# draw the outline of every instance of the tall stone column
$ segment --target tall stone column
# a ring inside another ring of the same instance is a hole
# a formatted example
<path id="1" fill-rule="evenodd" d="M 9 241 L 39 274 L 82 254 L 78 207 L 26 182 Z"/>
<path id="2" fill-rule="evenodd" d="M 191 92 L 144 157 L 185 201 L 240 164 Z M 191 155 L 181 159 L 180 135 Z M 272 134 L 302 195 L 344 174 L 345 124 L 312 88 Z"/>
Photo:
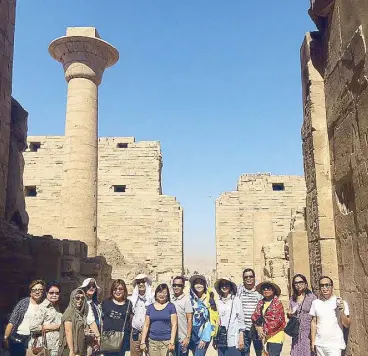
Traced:
<path id="1" fill-rule="evenodd" d="M 49 47 L 49 52 L 53 58 L 62 63 L 65 71 L 65 78 L 68 84 L 64 154 L 61 201 L 61 211 L 62 223 L 64 238 L 83 241 L 88 245 L 90 257 L 96 255 L 97 235 L 97 177 L 98 155 L 98 87 L 101 82 L 104 70 L 117 62 L 119 55 L 117 50 L 107 42 L 101 40 L 96 29 L 91 27 L 67 28 L 66 36 L 54 40 Z"/>

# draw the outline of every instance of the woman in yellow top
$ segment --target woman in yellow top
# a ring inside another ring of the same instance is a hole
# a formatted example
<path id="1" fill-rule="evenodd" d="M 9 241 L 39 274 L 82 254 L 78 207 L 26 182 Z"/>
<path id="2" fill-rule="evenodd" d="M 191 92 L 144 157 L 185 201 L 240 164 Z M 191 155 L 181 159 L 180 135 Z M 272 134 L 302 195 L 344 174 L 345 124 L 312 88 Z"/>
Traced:
<path id="1" fill-rule="evenodd" d="M 256 290 L 264 297 L 258 303 L 255 311 L 252 316 L 252 320 L 259 336 L 266 344 L 266 348 L 269 356 L 280 356 L 284 341 L 285 336 L 284 329 L 286 325 L 284 307 L 278 298 L 281 293 L 280 287 L 274 283 L 269 281 L 265 281 L 257 285 Z"/>

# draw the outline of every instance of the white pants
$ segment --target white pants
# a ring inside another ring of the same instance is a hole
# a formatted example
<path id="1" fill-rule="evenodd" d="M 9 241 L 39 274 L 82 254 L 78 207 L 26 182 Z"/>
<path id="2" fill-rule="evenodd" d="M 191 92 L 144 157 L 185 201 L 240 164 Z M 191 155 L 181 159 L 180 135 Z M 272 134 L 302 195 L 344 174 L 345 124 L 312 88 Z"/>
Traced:
<path id="1" fill-rule="evenodd" d="M 342 350 L 339 348 L 334 348 L 327 346 L 316 346 L 317 356 L 341 356 Z"/>

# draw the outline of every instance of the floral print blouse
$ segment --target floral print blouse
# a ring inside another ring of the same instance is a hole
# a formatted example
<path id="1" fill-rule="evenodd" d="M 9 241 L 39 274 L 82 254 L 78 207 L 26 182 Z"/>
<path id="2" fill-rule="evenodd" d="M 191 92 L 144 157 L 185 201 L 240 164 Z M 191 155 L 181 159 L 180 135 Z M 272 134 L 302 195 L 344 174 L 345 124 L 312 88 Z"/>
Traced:
<path id="1" fill-rule="evenodd" d="M 42 325 L 56 324 L 60 325 L 61 321 L 62 313 L 49 301 L 46 298 L 40 305 L 40 307 L 33 318 L 30 325 L 30 330 L 32 335 L 39 338 L 38 343 L 40 344 L 43 337 L 37 336 L 42 329 Z M 46 338 L 47 348 L 50 350 L 51 356 L 57 356 L 58 352 L 59 344 L 59 329 L 54 331 L 50 331 L 46 333 Z M 31 346 L 34 341 L 34 336 L 32 336 L 30 343 Z"/>

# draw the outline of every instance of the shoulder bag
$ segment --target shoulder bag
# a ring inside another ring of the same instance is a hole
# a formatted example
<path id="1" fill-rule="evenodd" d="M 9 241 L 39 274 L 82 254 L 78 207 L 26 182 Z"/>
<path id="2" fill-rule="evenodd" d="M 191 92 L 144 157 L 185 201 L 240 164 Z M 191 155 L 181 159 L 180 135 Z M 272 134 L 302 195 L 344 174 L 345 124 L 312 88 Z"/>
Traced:
<path id="1" fill-rule="evenodd" d="M 231 311 L 227 328 L 221 324 L 218 330 L 218 332 L 215 339 L 215 343 L 217 347 L 223 348 L 228 346 L 228 342 L 227 341 L 229 325 L 230 325 L 233 308 L 233 306 L 235 297 L 234 295 L 234 299 L 232 299 Z"/>
<path id="2" fill-rule="evenodd" d="M 100 350 L 101 353 L 116 352 L 120 352 L 122 345 L 124 337 L 126 323 L 130 309 L 129 309 L 131 301 L 129 299 L 127 308 L 124 322 L 123 326 L 122 331 L 114 331 L 116 330 L 108 331 L 103 331 L 103 318 L 101 319 L 102 329 L 101 337 Z"/>
<path id="3" fill-rule="evenodd" d="M 301 313 L 304 302 L 306 298 L 306 294 L 301 305 L 296 314 L 291 316 L 284 330 L 284 332 L 288 335 L 292 337 L 297 337 L 299 334 L 300 321 L 298 317 L 299 314 Z"/>
<path id="4" fill-rule="evenodd" d="M 42 338 L 41 345 L 39 346 L 37 346 L 39 338 L 37 336 L 34 340 L 31 347 L 27 349 L 26 354 L 26 356 L 50 356 L 51 353 L 47 347 L 46 336 L 46 332 L 44 331 L 42 331 Z"/>

